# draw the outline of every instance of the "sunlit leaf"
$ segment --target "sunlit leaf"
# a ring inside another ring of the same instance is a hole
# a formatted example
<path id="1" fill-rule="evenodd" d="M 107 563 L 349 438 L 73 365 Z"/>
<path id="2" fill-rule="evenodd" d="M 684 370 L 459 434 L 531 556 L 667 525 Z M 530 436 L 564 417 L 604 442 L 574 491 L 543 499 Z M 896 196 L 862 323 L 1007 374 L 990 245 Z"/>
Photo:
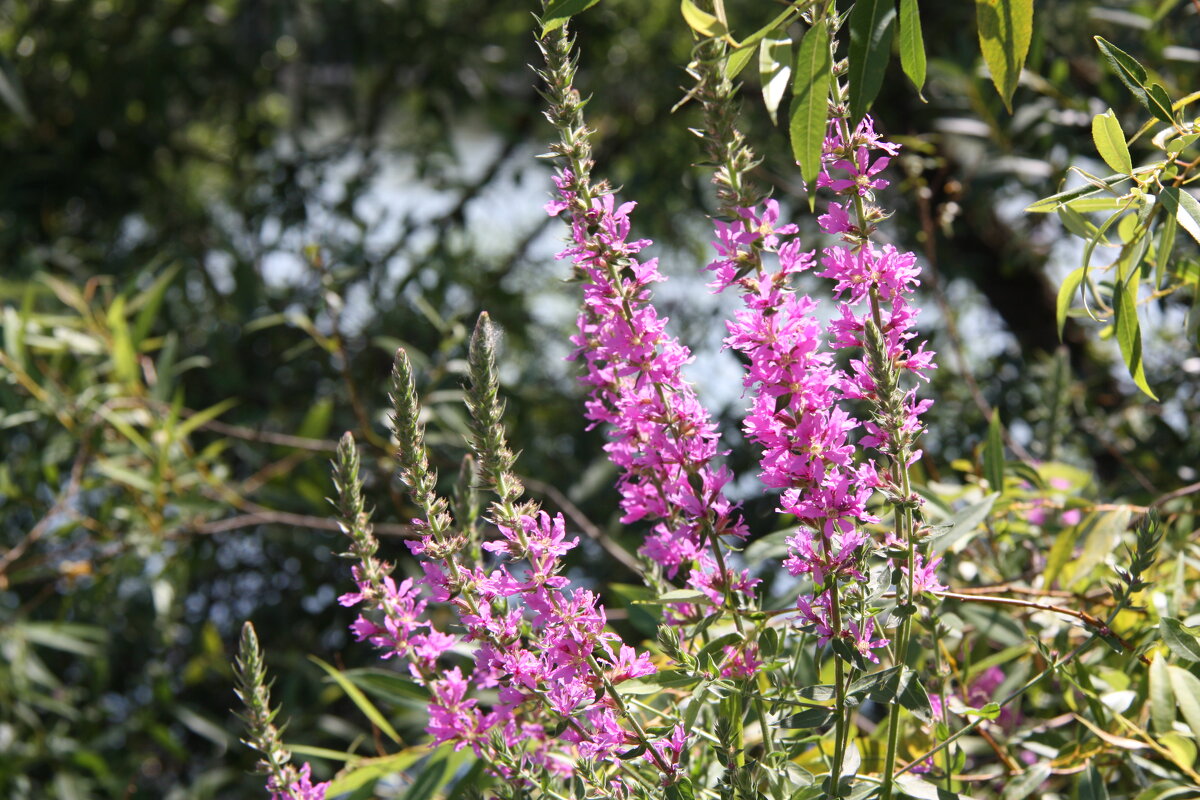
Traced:
<path id="1" fill-rule="evenodd" d="M 317 657 L 309 655 L 310 660 L 318 665 L 339 685 L 346 694 L 372 723 L 391 740 L 398 744 L 404 744 L 399 735 L 380 711 L 347 677 L 334 667 Z"/>
<path id="2" fill-rule="evenodd" d="M 778 36 L 768 36 L 763 39 L 759 48 L 759 70 L 764 104 L 773 123 L 777 123 L 777 110 L 788 85 L 792 68 L 792 55 L 791 40 L 780 31 Z"/>
<path id="3" fill-rule="evenodd" d="M 926 57 L 918 5 L 918 0 L 900 0 L 898 25 L 899 49 L 902 69 L 918 91 L 922 90 L 926 77 Z"/>
<path id="4" fill-rule="evenodd" d="M 793 74 L 792 99 L 789 130 L 793 156 L 800 166 L 803 180 L 808 184 L 814 182 L 819 172 L 822 147 L 825 138 L 828 115 L 828 99 L 832 69 L 829 31 L 823 19 L 819 21 L 804 34 L 799 47 Z"/>
<path id="5" fill-rule="evenodd" d="M 550 32 L 560 27 L 572 17 L 595 5 L 600 0 L 550 0 L 541 18 L 542 26 L 541 36 L 544 37 Z"/>
<path id="6" fill-rule="evenodd" d="M 1142 350 L 1142 340 L 1136 305 L 1138 284 L 1137 279 L 1119 283 L 1114 289 L 1114 317 L 1115 333 L 1123 359 L 1134 382 L 1142 391 L 1154 400 L 1158 399 L 1149 386 L 1145 377 Z"/>
<path id="7" fill-rule="evenodd" d="M 1196 662 L 1200 661 L 1200 628 L 1187 626 L 1177 619 L 1164 616 L 1160 621 L 1160 633 L 1163 640 L 1177 657 L 1190 661 Z"/>
<path id="8" fill-rule="evenodd" d="M 1004 489 L 1004 466 L 1005 462 L 1002 427 L 998 410 L 993 410 L 983 454 L 983 468 L 984 476 L 993 492 L 1003 493 Z"/>
<path id="9" fill-rule="evenodd" d="M 1151 663 L 1149 670 L 1149 698 L 1151 714 L 1151 718 L 1155 731 L 1162 733 L 1171 731 L 1176 717 L 1176 709 L 1174 701 L 1174 696 L 1166 660 L 1159 654 Z"/>
<path id="10" fill-rule="evenodd" d="M 1134 171 L 1131 158 L 1123 132 L 1114 112 L 1110 109 L 1104 113 L 1095 115 L 1092 124 L 1092 137 L 1098 152 L 1107 165 L 1116 172 L 1130 174 Z"/>
<path id="11" fill-rule="evenodd" d="M 1200 680 L 1183 668 L 1171 665 L 1168 669 L 1171 685 L 1180 714 L 1191 730 L 1194 738 L 1200 740 Z"/>
<path id="12" fill-rule="evenodd" d="M 990 72 L 993 82 L 1007 109 L 1012 112 L 1011 101 L 1017 87 L 1032 38 L 1033 0 L 976 0 L 977 23 L 981 52 Z"/>

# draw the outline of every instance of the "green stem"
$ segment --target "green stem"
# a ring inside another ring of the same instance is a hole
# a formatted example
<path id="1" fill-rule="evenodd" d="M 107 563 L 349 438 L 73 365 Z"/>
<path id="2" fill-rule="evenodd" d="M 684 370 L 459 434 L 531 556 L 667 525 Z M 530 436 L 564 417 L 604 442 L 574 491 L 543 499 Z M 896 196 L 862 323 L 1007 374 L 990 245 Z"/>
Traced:
<path id="1" fill-rule="evenodd" d="M 834 651 L 836 700 L 835 711 L 835 739 L 830 781 L 830 795 L 835 798 L 840 797 L 841 776 L 847 742 L 847 720 L 845 670 L 845 665 L 842 658 Z M 834 577 L 829 591 L 831 596 L 831 626 L 835 637 L 841 637 L 841 611 L 837 579 Z"/>

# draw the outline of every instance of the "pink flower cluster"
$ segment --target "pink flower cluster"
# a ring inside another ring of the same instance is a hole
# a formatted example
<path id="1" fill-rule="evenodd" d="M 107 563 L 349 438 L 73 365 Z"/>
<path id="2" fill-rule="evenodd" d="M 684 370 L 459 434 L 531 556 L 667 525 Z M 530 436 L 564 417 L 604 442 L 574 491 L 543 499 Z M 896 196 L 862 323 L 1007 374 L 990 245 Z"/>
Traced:
<path id="1" fill-rule="evenodd" d="M 498 560 L 493 569 L 472 568 L 455 562 L 452 556 L 431 558 L 446 548 L 427 536 L 408 545 L 422 560 L 426 576 L 418 582 L 384 580 L 385 596 L 376 603 L 380 623 L 361 615 L 351 627 L 356 637 L 384 650 L 383 658 L 404 657 L 414 678 L 431 693 L 429 731 L 434 743 L 452 742 L 457 749 L 470 745 L 480 756 L 489 749 L 494 732 L 521 760 L 520 766 L 534 766 L 569 776 L 578 760 L 608 760 L 632 740 L 620 723 L 597 667 L 612 684 L 656 672 L 647 654 L 620 643 L 616 634 L 605 631 L 605 611 L 591 591 L 571 588 L 561 572 L 561 558 L 578 544 L 578 538 L 567 540 L 563 518 L 542 513 L 521 516 L 518 530 L 499 525 L 502 538 L 482 546 Z M 436 630 L 424 613 L 430 600 L 451 605 L 467 632 L 461 637 Z M 465 676 L 459 665 L 447 670 L 439 666 L 440 657 L 463 644 L 474 654 L 474 669 Z M 360 579 L 360 591 L 341 596 L 340 603 L 352 607 L 371 595 L 371 587 Z M 499 701 L 485 711 L 474 696 L 475 690 L 495 690 Z M 451 579 L 459 590 L 451 595 Z M 493 766 L 504 759 L 488 758 Z M 561 733 L 551 733 L 566 721 Z"/>
<path id="2" fill-rule="evenodd" d="M 864 341 L 869 320 L 876 319 L 886 347 L 884 357 L 896 370 L 907 370 L 922 378 L 933 365 L 924 345 L 910 349 L 916 312 L 906 299 L 918 283 L 915 257 L 889 246 L 877 248 L 847 210 L 888 183 L 878 176 L 898 147 L 881 140 L 867 117 L 846 143 L 832 125 L 818 184 L 848 198 L 845 203 L 833 202 L 818 221 L 825 232 L 841 235 L 843 243 L 824 248 L 816 275 L 835 280 L 836 313 L 826 329 L 817 318 L 818 302 L 792 288 L 793 276 L 818 266 L 814 252 L 802 250 L 795 224 L 779 225 L 779 204 L 769 199 L 762 209 L 740 209 L 741 220 L 716 223 L 716 258 L 708 267 L 716 276 L 710 287 L 719 292 L 735 284 L 741 289 L 744 306 L 728 324 L 727 345 L 747 358 L 744 385 L 754 393 L 743 427 L 748 438 L 762 448 L 760 476 L 766 486 L 782 489 L 779 511 L 793 515 L 801 524 L 788 541 L 790 554 L 783 564 L 791 574 L 811 576 L 818 594 L 798 599 L 798 612 L 823 643 L 840 637 L 871 661 L 888 640 L 876 637 L 874 619 L 834 621 L 831 607 L 838 582 L 865 580 L 859 566 L 872 543 L 862 526 L 879 521 L 866 510 L 871 494 L 889 480 L 860 449 L 870 447 L 896 457 L 893 435 L 875 420 L 858 420 L 847 409 L 847 403 L 860 400 L 880 403 Z M 903 394 L 904 421 L 899 430 L 916 435 L 920 414 L 930 405 L 911 389 Z M 855 348 L 847 370 L 837 366 L 834 350 Z M 925 565 L 917 564 L 927 583 L 936 584 Z M 764 263 L 764 254 L 773 256 L 774 269 Z M 886 155 L 871 160 L 872 150 L 882 150 Z M 904 453 L 910 462 L 918 454 Z"/>
<path id="3" fill-rule="evenodd" d="M 725 497 L 724 487 L 732 477 L 728 468 L 713 463 L 718 454 L 718 431 L 690 385 L 682 376 L 682 367 L 691 361 L 690 351 L 664 329 L 668 320 L 659 316 L 650 301 L 649 284 L 663 280 L 655 258 L 640 262 L 636 257 L 650 242 L 630 239 L 630 213 L 635 203 L 617 204 L 610 193 L 593 199 L 589 211 L 572 213 L 572 243 L 557 256 L 572 259 L 585 284 L 574 357 L 585 361 L 587 369 L 581 380 L 591 387 L 585 414 L 592 423 L 610 425 L 610 441 L 604 446 L 614 464 L 623 470 L 618 483 L 624 524 L 648 519 L 655 522 L 641 551 L 650 560 L 663 566 L 669 579 L 687 569 L 689 584 L 707 595 L 716 605 L 724 602 L 725 588 L 749 592 L 754 586 L 744 573 L 721 575 L 710 549 L 710 535 L 744 537 L 747 529 L 735 505 Z M 554 179 L 560 196 L 545 207 L 552 216 L 575 206 L 574 176 L 567 170 Z"/>
<path id="4" fill-rule="evenodd" d="M 267 788 L 271 795 L 270 800 L 325 800 L 329 782 L 322 782 L 314 785 L 311 780 L 311 769 L 310 764 L 306 762 L 300 767 L 298 777 L 290 785 L 282 785 L 274 776 L 268 781 Z"/>

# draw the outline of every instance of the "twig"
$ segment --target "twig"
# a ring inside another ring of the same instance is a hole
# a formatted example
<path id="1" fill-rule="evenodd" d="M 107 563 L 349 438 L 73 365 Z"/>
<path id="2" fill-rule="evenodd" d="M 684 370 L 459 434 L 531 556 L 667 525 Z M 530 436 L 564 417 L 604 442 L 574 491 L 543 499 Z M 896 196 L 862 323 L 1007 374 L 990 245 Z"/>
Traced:
<path id="1" fill-rule="evenodd" d="M 1061 606 L 1044 604 L 1028 600 L 995 596 L 931 590 L 927 593 L 940 597 L 968 602 L 977 602 L 989 604 L 1015 606 L 1036 610 L 1053 612 L 1078 619 L 1091 629 L 1117 641 L 1129 652 L 1134 652 L 1135 648 L 1115 632 L 1100 619 L 1084 611 Z M 1138 659 L 1149 666 L 1149 659 L 1139 654 Z"/>
<path id="2" fill-rule="evenodd" d="M 334 519 L 257 507 L 257 510 L 227 518 L 199 524 L 192 527 L 190 532 L 208 535 L 264 524 L 278 524 L 320 530 L 341 532 L 340 524 Z M 416 531 L 412 526 L 392 523 L 373 523 L 375 532 L 383 535 L 409 539 L 419 538 L 422 534 Z"/>
<path id="3" fill-rule="evenodd" d="M 80 448 L 73 463 L 67 486 L 47 512 L 20 541 L 0 557 L 0 586 L 6 585 L 7 581 L 4 575 L 7 569 L 16 561 L 35 543 L 50 530 L 52 525 L 63 520 L 58 518 L 65 513 L 68 519 L 74 518 L 79 515 L 70 506 L 80 488 L 84 470 L 91 454 L 89 441 L 91 430 L 89 426 L 80 438 Z"/>

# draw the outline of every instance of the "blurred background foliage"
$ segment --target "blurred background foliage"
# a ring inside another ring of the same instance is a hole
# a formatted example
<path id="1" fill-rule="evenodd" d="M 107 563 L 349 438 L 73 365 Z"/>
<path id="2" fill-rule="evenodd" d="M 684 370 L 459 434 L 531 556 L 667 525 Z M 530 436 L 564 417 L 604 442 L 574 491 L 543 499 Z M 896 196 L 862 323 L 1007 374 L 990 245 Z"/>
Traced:
<path id="1" fill-rule="evenodd" d="M 400 343 L 418 358 L 440 470 L 451 480 L 463 452 L 460 392 L 466 330 L 483 308 L 504 328 L 509 429 L 532 495 L 636 549 L 637 533 L 619 528 L 600 432 L 584 431 L 565 338 L 575 300 L 552 256 L 561 231 L 542 214 L 551 171 L 535 158 L 547 134 L 529 65 L 537 62 L 529 4 L 483 0 L 5 0 L 0 3 L 0 300 L 4 341 L 0 372 L 0 796 L 17 798 L 254 796 L 259 786 L 233 716 L 229 656 L 241 620 L 254 619 L 298 741 L 371 753 L 371 726 L 305 656 L 315 652 L 345 668 L 372 664 L 369 648 L 347 647 L 349 614 L 334 602 L 349 584 L 326 501 L 332 440 L 348 429 L 364 444 L 381 534 L 402 537 L 411 514 L 394 483 L 385 422 L 387 366 Z M 1086 498 L 1144 504 L 1195 479 L 1200 359 L 1184 332 L 1180 297 L 1146 308 L 1147 376 L 1162 402 L 1138 395 L 1111 344 L 1070 320 L 1061 351 L 1054 325 L 1056 284 L 1077 258 L 1052 217 L 1023 215 L 1025 205 L 1058 189 L 1068 166 L 1094 159 L 1090 119 L 1111 105 L 1129 133 L 1142 122 L 1142 109 L 1100 61 L 1091 36 L 1101 34 L 1150 66 L 1174 98 L 1200 87 L 1200 16 L 1193 2 L 1039 2 L 1031 56 L 1009 116 L 980 67 L 971 4 L 924 4 L 930 71 L 924 103 L 892 68 L 875 109 L 881 128 L 907 144 L 884 203 L 898 209 L 885 233 L 931 262 L 926 321 L 941 357 L 925 465 L 930 481 L 983 474 L 980 450 L 992 408 L 1001 410 L 1015 457 L 1072 463 L 1072 491 Z M 709 177 L 691 132 L 698 109 L 671 110 L 687 90 L 691 37 L 673 1 L 607 0 L 577 20 L 599 171 L 638 203 L 639 233 L 653 237 L 681 288 L 663 287 L 658 296 L 703 363 L 719 365 L 720 307 L 705 296 L 696 269 L 706 261 Z M 756 173 L 788 207 L 805 206 L 784 134 L 766 116 L 751 69 L 746 72 L 745 129 L 765 160 Z M 714 368 L 695 375 L 732 432 L 740 409 L 736 372 Z M 632 575 L 590 543 L 584 550 L 602 583 L 627 583 Z M 422 725 L 419 707 L 377 685 L 377 694 L 409 710 L 393 721 L 412 741 Z M 736 33 L 763 23 L 757 3 L 727 1 Z M 735 450 L 731 464 L 752 473 L 753 455 Z M 751 519 L 770 519 L 770 500 L 749 508 Z M 1195 243 L 1179 239 L 1177 258 L 1196 258 Z"/>

